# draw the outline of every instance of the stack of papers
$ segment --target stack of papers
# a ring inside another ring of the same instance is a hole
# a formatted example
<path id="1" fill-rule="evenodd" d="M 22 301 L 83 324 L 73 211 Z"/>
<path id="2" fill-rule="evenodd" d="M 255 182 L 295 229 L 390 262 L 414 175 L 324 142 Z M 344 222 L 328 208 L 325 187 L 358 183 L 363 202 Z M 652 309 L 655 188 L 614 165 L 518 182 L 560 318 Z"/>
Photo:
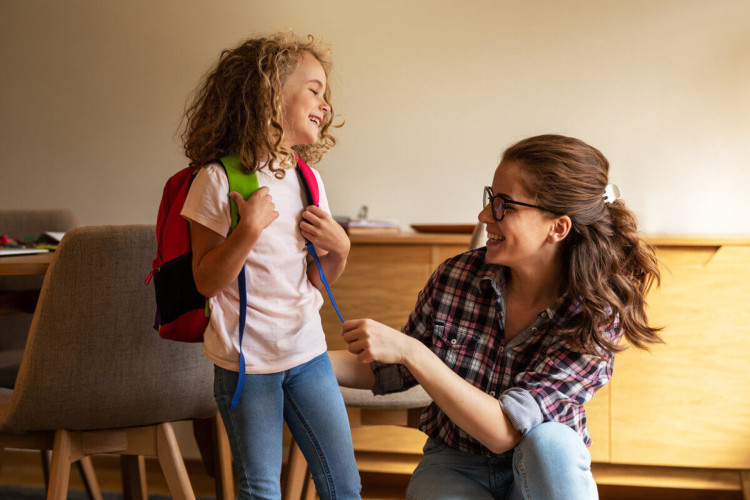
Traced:
<path id="1" fill-rule="evenodd" d="M 11 256 L 31 254 L 42 253 L 46 253 L 50 251 L 49 249 L 33 248 L 0 248 L 0 257 L 5 256 Z"/>
<path id="2" fill-rule="evenodd" d="M 400 227 L 397 221 L 387 220 L 352 219 L 341 217 L 336 217 L 336 219 L 346 230 L 349 235 L 374 234 L 396 234 L 400 233 Z"/>

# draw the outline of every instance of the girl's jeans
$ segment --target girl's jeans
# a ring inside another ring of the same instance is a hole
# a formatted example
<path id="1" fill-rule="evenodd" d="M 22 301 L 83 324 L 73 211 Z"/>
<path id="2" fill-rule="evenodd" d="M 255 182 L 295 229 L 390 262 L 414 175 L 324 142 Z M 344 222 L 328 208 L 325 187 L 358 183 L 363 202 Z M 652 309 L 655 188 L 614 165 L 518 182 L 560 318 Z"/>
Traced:
<path id="1" fill-rule="evenodd" d="M 431 439 L 425 444 L 423 457 L 415 471 L 407 489 L 407 500 L 492 500 L 496 499 L 513 500 L 594 500 L 598 498 L 597 488 L 590 470 L 590 456 L 580 436 L 568 426 L 554 422 L 548 422 L 537 426 L 522 439 L 513 451 L 494 457 L 489 457 L 461 452 Z"/>
<path id="2" fill-rule="evenodd" d="M 327 352 L 308 362 L 283 372 L 267 374 L 247 374 L 237 409 L 228 409 L 237 383 L 238 373 L 215 367 L 214 394 L 229 438 L 230 446 L 239 482 L 239 499 L 281 499 L 280 478 L 282 463 L 282 434 L 285 421 L 308 463 L 320 499 L 359 499 L 361 487 L 346 410 Z"/>

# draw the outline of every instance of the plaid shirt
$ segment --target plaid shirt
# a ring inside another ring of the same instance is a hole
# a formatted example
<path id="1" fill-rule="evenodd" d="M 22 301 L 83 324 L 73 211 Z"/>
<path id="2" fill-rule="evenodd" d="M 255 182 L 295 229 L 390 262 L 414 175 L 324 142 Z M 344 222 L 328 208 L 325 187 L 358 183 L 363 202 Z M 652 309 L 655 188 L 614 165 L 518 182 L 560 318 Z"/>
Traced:
<path id="1" fill-rule="evenodd" d="M 485 249 L 477 249 L 455 256 L 440 265 L 419 295 L 416 307 L 403 329 L 404 333 L 416 338 L 429 347 L 444 363 L 465 380 L 497 399 L 514 428 L 524 435 L 542 422 L 555 421 L 565 424 L 577 431 L 588 447 L 591 443 L 583 405 L 612 378 L 613 354 L 598 357 L 572 350 L 557 333 L 561 325 L 580 310 L 578 303 L 563 296 L 543 311 L 528 325 L 507 342 L 504 335 L 505 292 L 505 267 L 484 263 Z M 491 456 L 492 452 L 457 426 L 433 403 L 420 416 L 420 429 L 434 439 L 460 451 Z M 376 381 L 374 392 L 378 394 L 402 391 L 418 383 L 404 365 L 375 364 Z M 622 331 L 617 320 L 605 336 L 611 340 L 618 341 Z"/>

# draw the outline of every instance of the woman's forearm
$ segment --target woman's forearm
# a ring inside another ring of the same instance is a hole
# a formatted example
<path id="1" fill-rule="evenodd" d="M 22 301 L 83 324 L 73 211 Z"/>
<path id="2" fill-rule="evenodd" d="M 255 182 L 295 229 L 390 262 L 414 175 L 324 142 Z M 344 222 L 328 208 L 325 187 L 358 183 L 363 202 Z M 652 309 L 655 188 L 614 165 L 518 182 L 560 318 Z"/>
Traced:
<path id="1" fill-rule="evenodd" d="M 372 389 L 375 382 L 375 376 L 369 364 L 363 364 L 358 361 L 356 356 L 345 350 L 337 350 L 328 352 L 337 380 L 340 386 L 360 389 Z"/>
<path id="2" fill-rule="evenodd" d="M 411 346 L 404 358 L 404 364 L 446 415 L 458 426 L 493 452 L 502 453 L 515 447 L 521 438 L 520 433 L 512 427 L 509 420 L 502 410 L 497 399 L 474 387 L 450 369 L 447 365 L 422 343 L 412 338 Z"/>

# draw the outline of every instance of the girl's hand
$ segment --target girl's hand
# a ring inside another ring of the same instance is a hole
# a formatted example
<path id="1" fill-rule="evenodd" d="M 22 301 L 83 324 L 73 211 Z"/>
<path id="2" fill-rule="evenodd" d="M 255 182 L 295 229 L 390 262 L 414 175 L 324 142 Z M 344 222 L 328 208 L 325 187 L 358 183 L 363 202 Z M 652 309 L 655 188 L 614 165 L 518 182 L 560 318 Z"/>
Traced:
<path id="1" fill-rule="evenodd" d="M 368 363 L 375 361 L 386 363 L 394 363 L 405 364 L 411 351 L 414 339 L 394 329 L 370 319 L 357 319 L 344 322 L 342 329 L 342 338 L 348 345 L 347 349 L 356 356 L 361 363 Z"/>
<path id="2" fill-rule="evenodd" d="M 237 204 L 240 221 L 239 225 L 246 227 L 255 241 L 260 236 L 261 232 L 280 216 L 276 210 L 268 187 L 264 186 L 255 191 L 246 201 L 238 192 L 230 192 L 229 196 Z"/>
<path id="3" fill-rule="evenodd" d="M 306 208 L 302 214 L 302 219 L 300 223 L 300 230 L 303 236 L 315 245 L 320 250 L 334 254 L 340 257 L 347 257 L 350 249 L 350 242 L 346 232 L 340 224 L 335 221 L 331 215 L 321 208 L 311 205 Z"/>

